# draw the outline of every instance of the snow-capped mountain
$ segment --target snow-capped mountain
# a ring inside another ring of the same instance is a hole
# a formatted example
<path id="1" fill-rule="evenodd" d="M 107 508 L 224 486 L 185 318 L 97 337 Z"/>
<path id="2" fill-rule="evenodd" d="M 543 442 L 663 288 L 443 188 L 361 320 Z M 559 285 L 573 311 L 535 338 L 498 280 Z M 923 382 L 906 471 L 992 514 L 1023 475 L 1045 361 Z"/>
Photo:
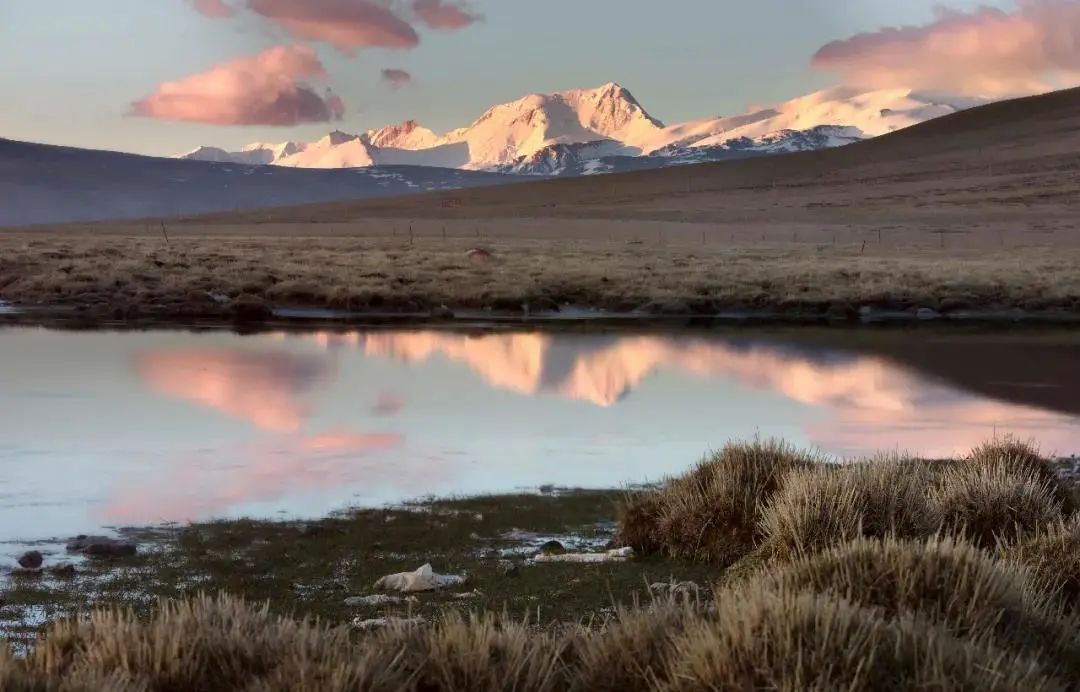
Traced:
<path id="1" fill-rule="evenodd" d="M 907 89 L 865 91 L 847 87 L 829 89 L 736 116 L 716 117 L 668 126 L 650 115 L 626 89 L 612 82 L 596 89 L 537 94 L 491 108 L 471 125 L 440 135 L 412 121 L 355 135 L 335 131 L 314 143 L 253 144 L 236 153 L 205 146 L 180 157 L 222 163 L 269 164 L 302 168 L 344 168 L 389 165 L 420 165 L 538 175 L 576 175 L 620 171 L 839 146 L 899 129 L 979 104 L 971 99 L 944 98 Z"/>

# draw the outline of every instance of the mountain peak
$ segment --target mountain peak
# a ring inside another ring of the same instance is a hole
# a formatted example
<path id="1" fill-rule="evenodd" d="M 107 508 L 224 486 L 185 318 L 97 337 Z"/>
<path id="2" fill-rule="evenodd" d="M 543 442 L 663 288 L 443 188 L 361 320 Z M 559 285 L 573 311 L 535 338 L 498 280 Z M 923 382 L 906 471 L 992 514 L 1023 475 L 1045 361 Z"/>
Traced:
<path id="1" fill-rule="evenodd" d="M 551 171 L 580 169 L 592 172 L 613 170 L 599 160 L 648 156 L 668 160 L 696 160 L 714 153 L 718 156 L 747 155 L 840 145 L 857 139 L 882 134 L 955 111 L 973 104 L 901 88 L 870 91 L 851 86 L 827 89 L 769 107 L 759 107 L 741 115 L 711 118 L 667 126 L 649 114 L 628 89 L 613 80 L 597 87 L 529 95 L 490 108 L 471 125 L 439 135 L 411 120 L 367 131 L 359 136 L 335 130 L 318 142 L 251 146 L 243 152 L 226 152 L 211 147 L 190 152 L 186 158 L 306 167 L 344 167 L 374 165 L 422 165 L 470 169 Z"/>
<path id="2" fill-rule="evenodd" d="M 409 119 L 398 125 L 391 125 L 375 130 L 369 130 L 365 136 L 370 143 L 377 147 L 384 147 L 415 150 L 437 146 L 439 138 L 434 132 L 421 126 L 416 120 Z"/>
<path id="3" fill-rule="evenodd" d="M 334 130 L 319 141 L 319 146 L 338 146 L 353 140 L 359 139 L 359 136 L 343 132 L 339 130 Z"/>

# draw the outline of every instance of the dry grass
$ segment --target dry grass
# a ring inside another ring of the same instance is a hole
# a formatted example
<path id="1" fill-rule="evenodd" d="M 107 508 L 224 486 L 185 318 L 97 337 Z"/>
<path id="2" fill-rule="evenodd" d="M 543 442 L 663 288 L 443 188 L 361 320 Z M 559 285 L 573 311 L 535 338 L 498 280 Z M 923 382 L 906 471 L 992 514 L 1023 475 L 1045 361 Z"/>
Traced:
<path id="1" fill-rule="evenodd" d="M 688 625 L 702 620 L 704 613 L 693 604 L 658 603 L 648 610 L 637 608 L 619 608 L 614 619 L 599 632 L 589 631 L 580 633 L 568 648 L 568 658 L 574 670 L 572 687 L 576 689 L 603 692 L 619 692 L 636 689 L 662 689 L 671 675 L 671 657 L 678 640 Z"/>
<path id="2" fill-rule="evenodd" d="M 618 529 L 614 540 L 618 545 L 633 547 L 637 552 L 648 554 L 662 552 L 663 542 L 659 529 L 662 508 L 660 493 L 650 490 L 628 492 L 620 504 L 618 512 Z"/>
<path id="3" fill-rule="evenodd" d="M 1080 518 L 1073 517 L 1070 521 L 1044 530 L 1026 538 L 1009 547 L 1005 555 L 1009 561 L 1026 567 L 1034 574 L 1034 581 L 1039 589 L 1053 594 L 1060 599 L 1066 608 L 1075 609 L 1080 605 Z"/>
<path id="4" fill-rule="evenodd" d="M 801 453 L 779 441 L 756 442 L 743 444 L 730 444 L 683 476 L 670 479 L 661 490 L 650 495 L 639 495 L 623 515 L 633 523 L 623 522 L 622 538 L 631 546 L 635 540 L 644 547 L 661 548 L 668 556 L 727 566 L 753 550 L 760 537 L 759 523 L 762 508 L 779 489 L 785 476 L 793 471 L 820 463 L 814 455 Z"/>
<path id="5" fill-rule="evenodd" d="M 1007 468 L 1030 472 L 1050 486 L 1056 499 L 1061 503 L 1063 511 L 1069 514 L 1074 510 L 1072 494 L 1051 467 L 1049 462 L 1041 453 L 1034 441 L 1022 441 L 1009 435 L 1001 439 L 987 442 L 974 449 L 964 460 L 965 464 L 980 465 L 1001 465 Z"/>
<path id="6" fill-rule="evenodd" d="M 730 690 L 767 689 L 791 691 L 949 689 L 992 690 L 1055 689 L 1057 685 L 1034 664 L 974 642 L 955 639 L 945 631 L 911 619 L 887 619 L 842 599 L 812 593 L 754 588 L 733 594 L 721 601 L 715 621 L 700 621 L 689 627 L 674 646 L 671 690 Z"/>
<path id="7" fill-rule="evenodd" d="M 867 248 L 862 239 L 848 238 L 839 244 L 771 240 L 711 238 L 704 242 L 659 242 L 654 235 L 636 242 L 632 233 L 617 227 L 606 232 L 588 228 L 580 238 L 559 240 L 522 237 L 421 239 L 414 242 L 391 237 L 362 238 L 318 235 L 324 231 L 306 228 L 294 234 L 239 237 L 200 229 L 201 236 L 177 232 L 169 246 L 154 236 L 40 232 L 33 234 L 0 233 L 0 299 L 20 304 L 73 306 L 95 316 L 230 317 L 238 313 L 256 317 L 272 306 L 425 313 L 445 305 L 454 309 L 539 310 L 574 304 L 620 311 L 639 310 L 660 314 L 710 314 L 723 311 L 768 311 L 783 315 L 852 320 L 862 305 L 905 311 L 923 306 L 945 312 L 969 309 L 1075 310 L 1080 303 L 1080 277 L 1073 269 L 1080 260 L 1080 249 L 1038 247 L 944 250 L 918 245 Z M 479 244 L 494 253 L 490 261 L 469 260 L 464 251 Z M 228 297 L 229 302 L 216 302 L 209 293 Z"/>
<path id="8" fill-rule="evenodd" d="M 946 530 L 962 535 L 975 544 L 985 548 L 993 548 L 1000 543 L 1015 541 L 1023 535 L 1061 522 L 1064 517 L 1061 502 L 1056 498 L 1052 484 L 1038 474 L 1027 469 L 999 464 L 972 464 L 962 462 L 944 474 L 939 485 L 931 492 L 931 503 Z"/>
<path id="9" fill-rule="evenodd" d="M 0 681 L 11 683 L 4 690 L 68 690 L 95 689 L 172 692 L 192 690 L 262 692 L 328 692 L 400 690 L 460 692 L 506 690 L 549 692 L 603 689 L 722 690 L 859 690 L 904 689 L 1041 690 L 1062 689 L 1051 674 L 1058 664 L 1005 653 L 978 639 L 958 637 L 925 621 L 891 617 L 833 596 L 770 586 L 743 589 L 723 594 L 715 614 L 662 603 L 654 611 L 624 610 L 616 620 L 598 629 L 569 628 L 559 632 L 537 630 L 494 616 L 453 617 L 435 627 L 395 625 L 372 635 L 353 637 L 347 631 L 270 616 L 265 609 L 224 598 L 165 604 L 147 621 L 121 611 L 100 612 L 85 620 L 55 625 L 24 661 L 0 657 Z"/>
<path id="10" fill-rule="evenodd" d="M 939 524 L 926 496 L 934 475 L 932 467 L 924 461 L 895 457 L 884 457 L 876 460 L 851 463 L 836 467 L 820 466 L 792 474 L 762 517 L 761 529 L 776 557 L 785 558 L 810 553 L 860 537 L 925 537 L 934 532 Z"/>
<path id="11" fill-rule="evenodd" d="M 1048 662 L 1065 661 L 1068 669 L 1062 673 L 1077 674 L 1080 656 L 1075 630 L 1076 622 L 1061 618 L 1047 597 L 1031 590 L 1026 571 L 1000 562 L 972 545 L 947 536 L 924 541 L 860 540 L 785 564 L 760 578 L 781 588 L 832 594 L 865 608 L 870 608 L 890 618 L 907 617 L 924 619 L 943 627 L 957 637 L 983 641 Z"/>
<path id="12" fill-rule="evenodd" d="M 1032 445 L 1007 441 L 982 446 L 970 455 L 955 462 L 931 462 L 891 455 L 841 464 L 828 464 L 776 442 L 730 446 L 680 477 L 670 479 L 660 490 L 634 493 L 627 498 L 620 519 L 619 541 L 645 552 L 660 552 L 675 557 L 734 568 L 726 580 L 738 581 L 771 562 L 809 555 L 858 538 L 926 539 L 942 531 L 962 535 L 978 546 L 990 549 L 1063 521 L 1065 506 L 1071 506 L 1070 491 Z"/>

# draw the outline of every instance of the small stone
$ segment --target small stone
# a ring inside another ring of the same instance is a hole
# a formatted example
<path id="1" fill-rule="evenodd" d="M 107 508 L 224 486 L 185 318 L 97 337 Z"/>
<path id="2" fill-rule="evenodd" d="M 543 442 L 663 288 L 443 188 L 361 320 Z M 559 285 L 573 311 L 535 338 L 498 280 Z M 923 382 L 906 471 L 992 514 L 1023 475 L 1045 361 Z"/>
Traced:
<path id="1" fill-rule="evenodd" d="M 484 261 L 492 259 L 492 254 L 489 250 L 482 248 L 472 248 L 465 253 L 467 258 L 471 260 Z"/>
<path id="2" fill-rule="evenodd" d="M 60 578 L 71 578 L 77 575 L 76 567 L 69 563 L 64 563 L 59 565 L 54 566 L 49 569 L 49 572 L 52 576 Z"/>
<path id="3" fill-rule="evenodd" d="M 567 552 L 564 546 L 559 541 L 551 540 L 540 546 L 539 550 L 542 555 L 561 555 Z"/>
<path id="4" fill-rule="evenodd" d="M 508 560 L 499 560 L 497 564 L 497 569 L 499 574 L 506 577 L 516 577 L 520 576 L 520 569 L 518 565 L 512 561 Z"/>
<path id="5" fill-rule="evenodd" d="M 28 551 L 18 558 L 18 563 L 22 568 L 34 570 L 41 568 L 44 561 L 43 555 L 38 551 Z"/>

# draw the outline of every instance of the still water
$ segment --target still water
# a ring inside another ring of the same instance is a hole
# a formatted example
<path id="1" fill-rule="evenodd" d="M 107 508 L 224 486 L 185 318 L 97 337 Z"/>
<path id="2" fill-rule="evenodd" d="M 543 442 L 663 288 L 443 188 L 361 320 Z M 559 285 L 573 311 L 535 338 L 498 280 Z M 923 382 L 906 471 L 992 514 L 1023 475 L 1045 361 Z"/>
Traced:
<path id="1" fill-rule="evenodd" d="M 603 487 L 654 480 L 683 469 L 728 440 L 776 436 L 841 457 L 897 449 L 933 456 L 950 456 L 1006 431 L 1039 440 L 1045 450 L 1067 455 L 1080 451 L 1080 338 L 973 335 L 940 337 L 921 331 L 854 337 L 807 338 L 805 331 L 574 334 L 535 332 L 374 331 L 240 335 L 224 331 L 59 331 L 37 328 L 0 328 L 0 541 L 57 538 L 104 528 L 219 517 L 313 517 L 350 505 L 373 505 L 425 496 L 505 491 L 544 485 Z"/>

